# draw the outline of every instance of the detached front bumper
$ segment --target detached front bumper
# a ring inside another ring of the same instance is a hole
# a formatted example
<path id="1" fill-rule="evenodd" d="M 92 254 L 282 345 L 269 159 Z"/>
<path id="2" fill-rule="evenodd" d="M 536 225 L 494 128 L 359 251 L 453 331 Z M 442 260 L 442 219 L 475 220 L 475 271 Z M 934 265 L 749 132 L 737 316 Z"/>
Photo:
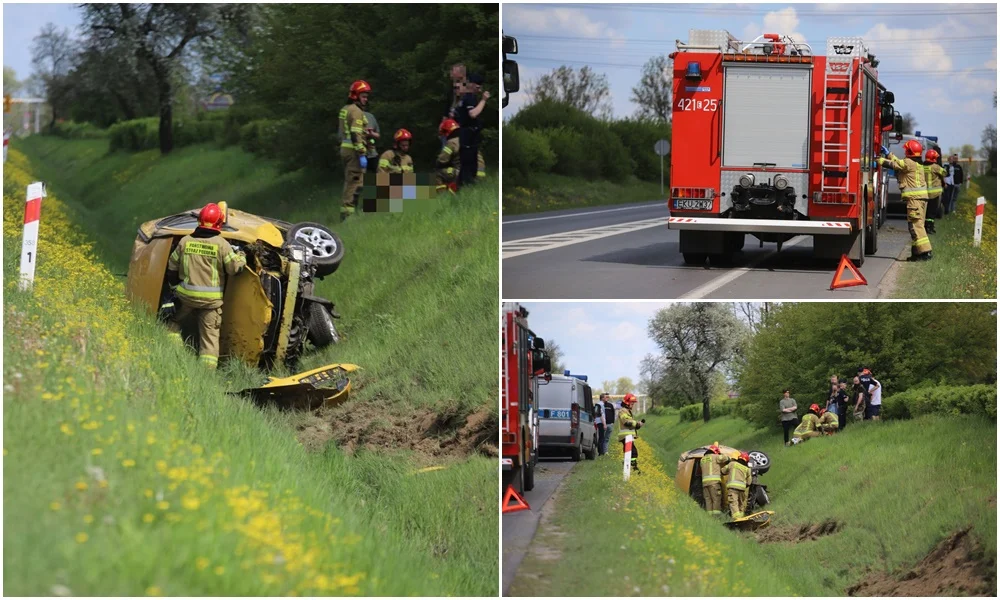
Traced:
<path id="1" fill-rule="evenodd" d="M 850 222 L 840 221 L 781 220 L 759 219 L 688 217 L 673 216 L 668 219 L 667 228 L 675 230 L 704 231 L 716 231 L 742 233 L 773 233 L 799 235 L 851 235 L 853 228 Z"/>

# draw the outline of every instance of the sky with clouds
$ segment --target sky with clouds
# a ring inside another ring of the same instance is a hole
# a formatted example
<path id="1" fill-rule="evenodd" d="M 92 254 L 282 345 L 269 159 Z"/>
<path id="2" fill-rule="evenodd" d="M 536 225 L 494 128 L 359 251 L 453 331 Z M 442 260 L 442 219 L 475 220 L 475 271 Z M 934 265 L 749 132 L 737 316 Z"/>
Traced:
<path id="1" fill-rule="evenodd" d="M 648 354 L 657 354 L 657 347 L 647 335 L 647 324 L 656 311 L 671 304 L 666 302 L 623 302 L 613 303 L 599 302 L 537 302 L 523 304 L 529 311 L 528 321 L 532 331 L 547 342 L 554 341 L 563 353 L 562 364 L 574 374 L 587 375 L 590 384 L 599 388 L 602 381 L 626 376 L 638 383 L 640 362 Z"/>
<path id="2" fill-rule="evenodd" d="M 505 118 L 531 100 L 524 84 L 563 64 L 577 68 L 587 65 L 608 77 L 615 117 L 631 116 L 637 107 L 629 101 L 630 91 L 640 77 L 641 65 L 652 56 L 674 52 L 676 39 L 687 40 L 689 29 L 726 29 L 739 39 L 750 40 L 765 32 L 784 33 L 813 46 L 817 54 L 824 54 L 827 37 L 862 36 L 881 60 L 880 79 L 895 93 L 897 111 L 913 113 L 922 133 L 939 136 L 943 148 L 969 143 L 979 147 L 981 133 L 987 124 L 997 125 L 997 111 L 991 102 L 996 85 L 997 4 L 885 3 L 829 4 L 655 4 L 637 5 L 515 4 L 503 2 L 502 19 L 504 33 L 518 38 L 519 54 L 515 57 L 521 69 L 522 91 L 511 96 Z"/>
<path id="3" fill-rule="evenodd" d="M 26 79 L 31 73 L 31 42 L 45 24 L 51 22 L 59 28 L 67 28 L 75 38 L 76 30 L 81 21 L 80 9 L 73 4 L 11 3 L 2 4 L 3 26 L 3 65 L 13 67 L 19 79 Z"/>

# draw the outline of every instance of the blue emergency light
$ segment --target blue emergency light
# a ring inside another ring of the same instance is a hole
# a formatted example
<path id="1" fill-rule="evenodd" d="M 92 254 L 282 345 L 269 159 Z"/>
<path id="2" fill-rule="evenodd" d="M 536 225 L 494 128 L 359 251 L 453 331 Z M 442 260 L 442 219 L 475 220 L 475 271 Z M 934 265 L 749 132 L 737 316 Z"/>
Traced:
<path id="1" fill-rule="evenodd" d="M 568 370 L 564 370 L 564 376 L 568 377 L 572 377 L 580 380 L 586 382 L 588 378 L 587 377 L 586 375 L 581 375 L 571 374 L 571 371 L 567 369 Z"/>
<path id="2" fill-rule="evenodd" d="M 687 63 L 685 78 L 693 80 L 700 80 L 702 76 L 701 75 L 700 63 L 695 61 Z"/>

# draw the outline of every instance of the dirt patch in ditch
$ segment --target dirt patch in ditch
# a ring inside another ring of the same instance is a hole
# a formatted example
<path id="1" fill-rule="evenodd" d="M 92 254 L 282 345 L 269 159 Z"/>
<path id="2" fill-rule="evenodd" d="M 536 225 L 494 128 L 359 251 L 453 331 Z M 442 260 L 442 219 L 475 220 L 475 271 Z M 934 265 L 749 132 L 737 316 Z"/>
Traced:
<path id="1" fill-rule="evenodd" d="M 296 426 L 298 439 L 308 451 L 322 451 L 331 440 L 348 454 L 360 449 L 380 451 L 411 451 L 429 458 L 453 457 L 462 458 L 477 454 L 493 458 L 498 456 L 499 425 L 497 417 L 484 408 L 470 414 L 461 414 L 457 409 L 421 410 L 407 413 L 395 412 L 389 407 L 366 403 L 350 404 L 304 417 Z"/>
<path id="2" fill-rule="evenodd" d="M 969 533 L 969 527 L 951 535 L 938 544 L 919 564 L 902 574 L 872 573 L 859 583 L 847 589 L 847 594 L 851 596 L 996 596 L 997 591 L 995 558 L 987 556 Z"/>
<path id="3" fill-rule="evenodd" d="M 762 529 L 756 532 L 755 536 L 760 543 L 766 543 L 789 542 L 796 543 L 816 540 L 824 536 L 833 534 L 842 529 L 843 525 L 835 520 L 827 520 L 822 523 L 784 526 L 773 526 Z"/>

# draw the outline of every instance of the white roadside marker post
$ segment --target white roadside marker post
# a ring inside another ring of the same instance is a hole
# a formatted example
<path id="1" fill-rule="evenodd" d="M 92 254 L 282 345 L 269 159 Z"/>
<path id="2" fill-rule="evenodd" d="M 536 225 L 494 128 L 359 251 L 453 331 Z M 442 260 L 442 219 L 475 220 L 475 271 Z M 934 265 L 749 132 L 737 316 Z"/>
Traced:
<path id="1" fill-rule="evenodd" d="M 625 436 L 623 471 L 623 480 L 628 481 L 630 477 L 631 458 L 632 454 L 633 436 L 630 434 Z"/>
<path id="2" fill-rule="evenodd" d="M 29 290 L 33 283 L 38 252 L 38 238 L 41 201 L 45 194 L 43 182 L 35 182 L 27 186 L 27 196 L 25 210 L 20 269 L 20 276 L 19 287 L 22 291 Z"/>
<path id="3" fill-rule="evenodd" d="M 974 246 L 979 247 L 981 243 L 982 231 L 982 226 L 985 207 L 985 197 L 981 197 L 977 198 L 974 232 Z"/>

